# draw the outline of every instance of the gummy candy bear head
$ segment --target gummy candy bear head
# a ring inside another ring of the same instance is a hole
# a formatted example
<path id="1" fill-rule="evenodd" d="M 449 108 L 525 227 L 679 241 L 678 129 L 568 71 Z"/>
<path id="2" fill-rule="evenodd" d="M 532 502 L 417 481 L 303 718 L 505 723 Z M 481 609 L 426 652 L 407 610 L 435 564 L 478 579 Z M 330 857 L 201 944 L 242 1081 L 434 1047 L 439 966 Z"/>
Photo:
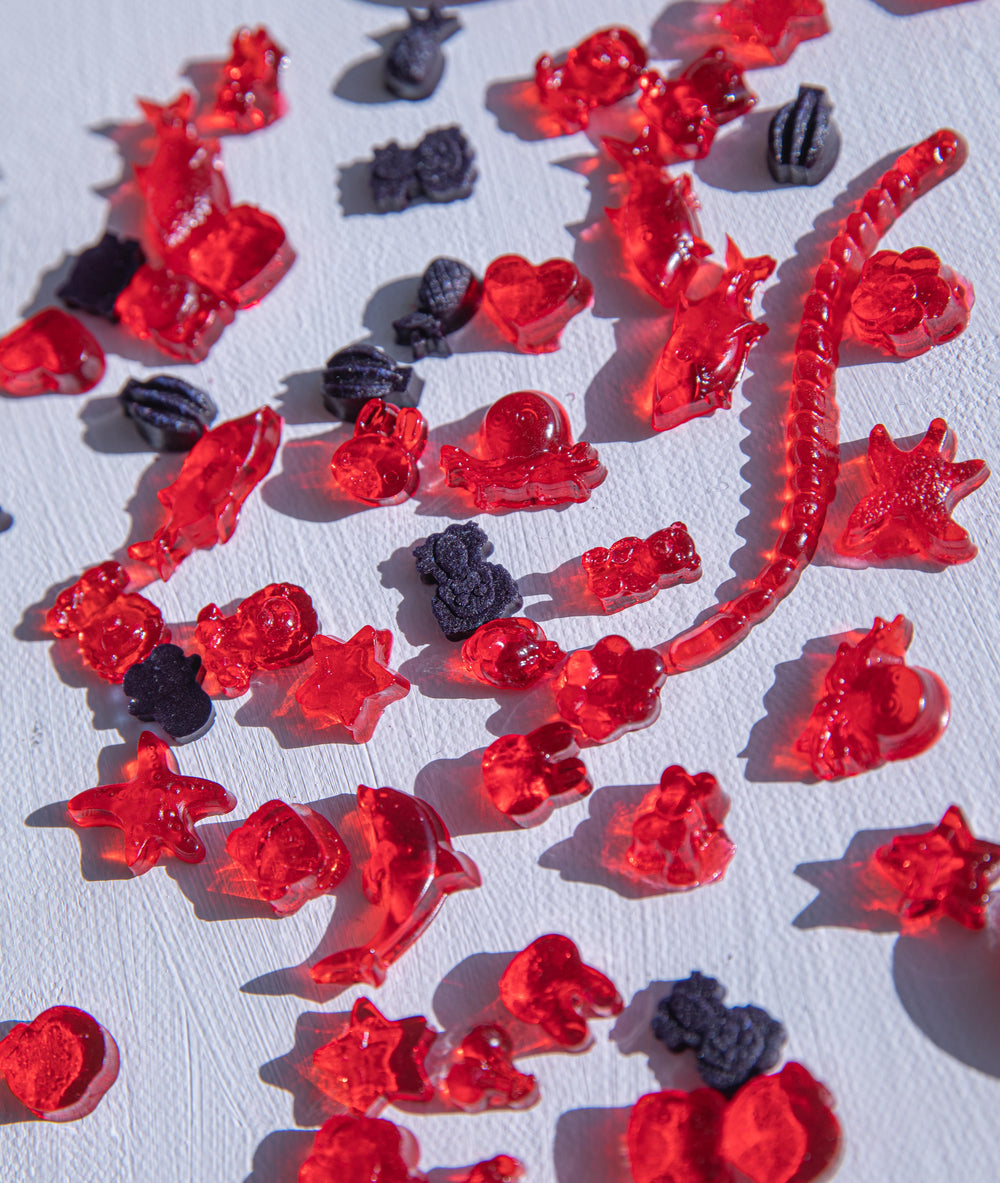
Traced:
<path id="1" fill-rule="evenodd" d="M 488 459 L 529 458 L 564 445 L 570 441 L 570 429 L 565 411 L 557 401 L 538 391 L 520 391 L 505 396 L 492 405 L 484 417 L 480 432 L 480 443 L 483 456 Z"/>

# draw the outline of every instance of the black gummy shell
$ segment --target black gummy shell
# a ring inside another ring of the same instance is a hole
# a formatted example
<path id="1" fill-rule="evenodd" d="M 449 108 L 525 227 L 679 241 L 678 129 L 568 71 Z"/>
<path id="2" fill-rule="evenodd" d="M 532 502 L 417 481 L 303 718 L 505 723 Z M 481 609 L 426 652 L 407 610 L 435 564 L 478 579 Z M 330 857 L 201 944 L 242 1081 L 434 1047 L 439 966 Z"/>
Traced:
<path id="1" fill-rule="evenodd" d="M 459 260 L 446 257 L 438 257 L 429 264 L 423 276 L 418 293 L 418 305 L 420 309 L 433 315 L 441 322 L 444 333 L 448 334 L 456 331 L 469 321 L 478 309 L 482 298 L 482 284 L 471 269 Z"/>
<path id="2" fill-rule="evenodd" d="M 771 175 L 781 184 L 816 185 L 827 176 L 836 162 L 840 148 L 840 133 L 832 117 L 833 106 L 825 90 L 819 87 L 800 86 L 797 98 L 780 109 L 769 125 L 767 162 Z"/>
<path id="3" fill-rule="evenodd" d="M 125 415 L 132 419 L 141 435 L 154 449 L 162 451 L 188 451 L 200 438 L 204 429 L 214 420 L 219 411 L 208 393 L 174 376 L 161 374 L 144 381 L 130 379 L 119 394 Z"/>
<path id="4" fill-rule="evenodd" d="M 57 297 L 68 307 L 102 317 L 113 322 L 119 319 L 115 311 L 115 303 L 118 296 L 128 285 L 136 272 L 145 263 L 145 257 L 138 240 L 122 239 L 107 231 L 99 242 L 83 251 L 76 259 L 67 279 L 56 291 Z"/>
<path id="5" fill-rule="evenodd" d="M 410 367 L 401 365 L 378 347 L 363 343 L 347 347 L 335 353 L 328 359 L 323 376 L 323 401 L 328 411 L 336 417 L 348 421 L 355 421 L 364 403 L 373 398 L 380 398 L 399 407 L 414 407 L 418 405 L 423 383 Z"/>

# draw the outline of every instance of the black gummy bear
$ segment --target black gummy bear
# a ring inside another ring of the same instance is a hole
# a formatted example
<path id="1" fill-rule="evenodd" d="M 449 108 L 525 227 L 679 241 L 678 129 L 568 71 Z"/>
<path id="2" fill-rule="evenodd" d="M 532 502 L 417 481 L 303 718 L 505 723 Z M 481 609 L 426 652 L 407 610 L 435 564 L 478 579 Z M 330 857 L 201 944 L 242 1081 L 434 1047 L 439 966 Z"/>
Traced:
<path id="1" fill-rule="evenodd" d="M 423 18 L 415 10 L 408 9 L 409 27 L 402 31 L 390 50 L 385 62 L 385 86 L 400 98 L 414 101 L 423 99 L 432 94 L 442 76 L 445 59 L 440 45 L 462 27 L 457 17 L 442 13 L 433 5 Z"/>
<path id="2" fill-rule="evenodd" d="M 76 259 L 68 278 L 56 291 L 56 295 L 66 306 L 116 322 L 120 319 L 115 312 L 115 303 L 118 296 L 128 285 L 135 274 L 145 261 L 145 255 L 138 240 L 122 239 L 107 231 L 99 242 L 83 251 Z"/>
<path id="3" fill-rule="evenodd" d="M 471 194 L 476 175 L 473 150 L 459 128 L 452 126 L 429 132 L 415 148 L 403 148 L 395 141 L 375 150 L 369 169 L 369 182 L 374 205 L 379 212 L 399 212 L 414 201 L 422 199 L 435 202 L 448 202 L 466 198 Z"/>
<path id="4" fill-rule="evenodd" d="M 417 407 L 424 382 L 409 367 L 400 365 L 379 347 L 363 343 L 344 348 L 333 354 L 327 361 L 323 376 L 323 399 L 326 409 L 337 418 L 352 422 L 356 420 L 365 403 L 374 398 L 380 398 L 399 407 Z"/>
<path id="5" fill-rule="evenodd" d="M 814 185 L 822 181 L 831 171 L 838 157 L 841 143 L 839 130 L 832 117 L 833 106 L 825 90 L 819 87 L 800 86 L 797 98 L 780 109 L 769 124 L 767 162 L 772 177 L 781 184 Z"/>
<path id="6" fill-rule="evenodd" d="M 464 640 L 489 620 L 516 614 L 523 602 L 514 579 L 502 566 L 483 561 L 493 548 L 484 531 L 474 522 L 453 524 L 443 532 L 432 535 L 413 551 L 419 576 L 425 582 L 437 585 L 431 608 L 446 637 L 453 641 Z"/>
<path id="7" fill-rule="evenodd" d="M 160 451 L 189 451 L 201 437 L 203 432 L 214 420 L 219 411 L 208 393 L 174 376 L 161 374 L 142 382 L 130 378 L 119 395 L 124 412 L 134 423 L 138 431 L 151 447 Z"/>
<path id="8" fill-rule="evenodd" d="M 162 644 L 155 647 L 144 661 L 130 667 L 125 674 L 122 687 L 129 700 L 129 713 L 145 722 L 156 722 L 173 738 L 183 741 L 195 738 L 205 731 L 213 719 L 214 708 L 211 699 L 197 681 L 202 659 L 196 655 L 188 656 L 175 644 Z"/>
<path id="9" fill-rule="evenodd" d="M 417 360 L 429 354 L 448 357 L 452 351 L 445 337 L 463 327 L 478 310 L 482 299 L 482 283 L 465 263 L 452 258 L 438 257 L 429 264 L 422 278 L 417 297 L 418 309 L 393 322 L 397 344 L 410 346 Z"/>

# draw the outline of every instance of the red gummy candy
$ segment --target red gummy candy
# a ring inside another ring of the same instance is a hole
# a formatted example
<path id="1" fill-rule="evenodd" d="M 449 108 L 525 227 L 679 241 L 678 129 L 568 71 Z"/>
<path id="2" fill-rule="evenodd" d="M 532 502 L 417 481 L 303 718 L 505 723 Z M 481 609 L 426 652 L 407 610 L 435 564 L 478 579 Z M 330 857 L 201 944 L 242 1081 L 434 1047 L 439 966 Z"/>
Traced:
<path id="1" fill-rule="evenodd" d="M 266 127 L 284 115 L 288 104 L 279 89 L 279 72 L 285 61 L 285 52 L 271 37 L 265 25 L 253 30 L 245 27 L 238 30 L 233 39 L 231 56 L 223 67 L 219 87 L 212 107 L 202 122 L 210 129 L 245 134 Z"/>
<path id="2" fill-rule="evenodd" d="M 499 738 L 485 750 L 481 765 L 484 788 L 496 808 L 521 827 L 532 827 L 546 821 L 556 807 L 582 799 L 592 791 L 593 784 L 579 755 L 579 749 L 570 726 L 563 722 L 552 722 L 525 735 L 511 734 Z"/>
<path id="3" fill-rule="evenodd" d="M 386 506 L 399 504 L 411 497 L 418 485 L 417 462 L 427 443 L 427 424 L 420 411 L 411 407 L 403 409 L 376 397 L 365 403 L 356 420 L 353 437 L 339 446 L 333 454 L 331 469 L 335 482 L 346 495 L 367 505 Z"/>
<path id="4" fill-rule="evenodd" d="M 316 1134 L 309 1156 L 299 1170 L 298 1183 L 426 1183 L 426 1177 L 415 1168 L 419 1158 L 419 1145 L 413 1134 L 381 1118 L 335 1116 L 327 1121 Z"/>
<path id="5" fill-rule="evenodd" d="M 727 0 L 713 18 L 715 25 L 726 34 L 732 45 L 733 52 L 746 69 L 784 64 L 801 42 L 828 34 L 830 30 L 822 0 Z"/>
<path id="6" fill-rule="evenodd" d="M 0 1078 L 5 1078 L 11 1093 L 41 1119 L 56 1122 L 77 1120 L 91 1113 L 116 1079 L 119 1071 L 119 1051 L 111 1034 L 89 1014 L 73 1006 L 55 1006 L 43 1012 L 29 1024 L 17 1023 L 0 1042 Z"/>
<path id="7" fill-rule="evenodd" d="M 588 126 L 590 113 L 596 107 L 611 106 L 634 91 L 647 60 L 646 49 L 632 32 L 620 27 L 610 27 L 594 33 L 568 52 L 563 62 L 557 64 L 550 55 L 540 56 L 535 65 L 535 80 L 539 101 L 555 118 L 563 132 L 572 133 Z"/>
<path id="8" fill-rule="evenodd" d="M 245 204 L 234 207 L 200 236 L 187 252 L 183 269 L 198 285 L 215 293 L 227 305 L 244 310 L 257 303 L 283 278 L 296 259 L 296 253 L 287 239 L 284 228 L 276 218 L 252 205 Z"/>
<path id="9" fill-rule="evenodd" d="M 310 597 L 300 586 L 287 583 L 272 583 L 242 601 L 232 616 L 225 616 L 215 604 L 206 605 L 198 614 L 194 642 L 205 668 L 227 695 L 232 697 L 246 694 L 254 671 L 282 669 L 306 661 L 311 651 L 311 644 L 318 627 L 318 619 Z"/>
<path id="10" fill-rule="evenodd" d="M 170 515 L 151 540 L 135 543 L 128 548 L 129 557 L 157 568 L 160 578 L 167 581 L 178 565 L 196 549 L 209 549 L 231 537 L 244 501 L 272 467 L 281 435 L 282 419 L 267 406 L 253 413 L 224 423 L 206 432 L 187 454 L 180 472 L 174 483 L 158 492 L 157 497 Z"/>
<path id="11" fill-rule="evenodd" d="M 194 829 L 194 824 L 207 817 L 228 813 L 235 808 L 236 798 L 221 785 L 201 778 L 181 776 L 171 749 L 153 733 L 145 731 L 140 735 L 133 777 L 129 781 L 89 789 L 71 799 L 66 810 L 74 822 L 84 828 L 111 826 L 124 833 L 125 862 L 136 876 L 142 874 L 155 865 L 164 849 L 186 863 L 198 863 L 204 860 L 206 851 Z"/>
<path id="12" fill-rule="evenodd" d="M 632 1108 L 627 1133 L 628 1154 L 633 1183 L 664 1183 L 675 1180 L 679 1183 L 731 1183 L 732 1177 L 719 1152 L 722 1116 L 727 1104 L 725 1097 L 715 1090 L 702 1088 L 689 1093 L 677 1090 L 667 1090 L 641 1097 Z"/>
<path id="13" fill-rule="evenodd" d="M 697 416 L 710 414 L 717 408 L 730 409 L 734 389 L 742 374 L 750 348 L 768 332 L 767 326 L 751 319 L 750 308 L 755 288 L 772 274 L 776 264 L 773 258 L 766 256 L 745 259 L 733 241 L 727 238 L 726 268 L 712 292 L 694 303 L 682 294 L 673 322 L 670 336 L 657 363 L 654 379 L 653 428 L 658 431 L 666 430 Z"/>
<path id="14" fill-rule="evenodd" d="M 513 1042 L 507 1029 L 498 1024 L 484 1024 L 476 1027 L 465 1036 L 453 1053 L 453 1061 L 439 1087 L 444 1100 L 466 1112 L 473 1113 L 495 1108 L 526 1109 L 535 1104 L 539 1096 L 536 1077 L 518 1072 L 512 1062 Z"/>
<path id="15" fill-rule="evenodd" d="M 612 982 L 603 974 L 582 962 L 577 947 L 567 936 L 549 933 L 540 937 L 512 958 L 499 981 L 500 999 L 513 1016 L 527 1023 L 538 1024 L 560 1046 L 583 1051 L 592 1040 L 586 1020 L 597 1017 L 609 1017 L 621 1013 L 624 1004 Z"/>
<path id="16" fill-rule="evenodd" d="M 950 701 L 946 687 L 936 675 L 924 669 L 906 667 L 904 655 L 913 637 L 913 624 L 900 614 L 890 624 L 877 617 L 870 632 L 855 644 L 842 643 L 824 681 L 824 693 L 795 747 L 808 756 L 813 773 L 825 780 L 856 775 L 892 761 L 918 755 L 939 739 L 949 721 Z"/>
<path id="17" fill-rule="evenodd" d="M 462 644 L 461 657 L 466 669 L 482 683 L 506 689 L 526 689 L 534 685 L 556 666 L 565 654 L 556 643 L 548 640 L 541 626 L 526 617 L 498 618 L 481 626 Z"/>
<path id="18" fill-rule="evenodd" d="M 67 394 L 78 394 L 90 390 L 103 378 L 105 371 L 105 356 L 99 343 L 77 318 L 58 308 L 50 307 L 40 311 L 0 339 L 0 388 L 12 395 L 23 396 L 52 392 Z"/>
<path id="19" fill-rule="evenodd" d="M 276 914 L 283 916 L 293 913 L 308 901 L 330 892 L 345 878 L 350 866 L 349 853 L 337 830 L 321 815 L 307 806 L 291 804 L 275 799 L 264 804 L 227 836 L 226 850 L 230 857 L 254 882 L 258 896 L 269 903 Z"/>
<path id="20" fill-rule="evenodd" d="M 309 970 L 312 980 L 325 984 L 356 984 L 382 985 L 388 967 L 420 936 L 440 907 L 446 895 L 482 885 L 477 865 L 467 856 L 452 849 L 450 835 L 437 813 L 424 801 L 391 788 L 374 788 L 358 785 L 358 808 L 361 826 L 370 854 L 363 870 L 362 883 L 364 894 L 378 914 L 377 931 L 367 945 L 345 950 L 322 959 Z"/>
<path id="21" fill-rule="evenodd" d="M 685 525 L 679 521 L 645 539 L 630 536 L 616 541 L 610 548 L 596 547 L 584 552 L 581 561 L 591 594 L 598 598 L 605 613 L 615 613 L 635 604 L 652 599 L 660 591 L 682 582 L 687 583 L 695 581 L 701 577 L 701 562 Z"/>
<path id="22" fill-rule="evenodd" d="M 870 435 L 867 456 L 868 471 L 876 487 L 854 507 L 836 547 L 844 555 L 882 558 L 915 554 L 936 563 L 951 565 L 969 562 L 978 552 L 966 531 L 950 519 L 957 503 L 986 481 L 991 473 L 982 459 L 953 463 L 957 442 L 943 418 L 933 419 L 924 438 L 912 449 L 898 449 L 883 425 L 876 425 Z"/>
<path id="23" fill-rule="evenodd" d="M 592 445 L 584 441 L 573 443 L 567 413 L 558 401 L 538 391 L 519 391 L 502 397 L 486 412 L 479 433 L 479 458 L 448 444 L 441 448 L 440 461 L 448 487 L 468 488 L 473 494 L 477 508 L 490 512 L 504 508 L 521 508 L 529 505 L 548 506 L 587 501 L 592 490 L 605 480 L 607 473 Z"/>
<path id="24" fill-rule="evenodd" d="M 571 261 L 551 258 L 537 267 L 518 255 L 504 255 L 490 263 L 484 275 L 482 307 L 504 337 L 520 351 L 534 354 L 550 352 L 559 348 L 561 332 L 572 317 L 591 305 L 593 298 L 593 286 Z"/>
<path id="25" fill-rule="evenodd" d="M 234 318 L 233 308 L 226 302 L 185 275 L 145 264 L 135 274 L 127 287 L 116 299 L 115 312 L 122 324 L 140 340 L 149 340 L 170 357 L 193 364 L 204 359 L 225 328 Z"/>
<path id="26" fill-rule="evenodd" d="M 513 1183 L 524 1178 L 525 1168 L 521 1162 L 511 1156 L 503 1154 L 475 1165 L 468 1173 L 454 1179 L 449 1183 Z"/>
<path id="27" fill-rule="evenodd" d="M 623 636 L 611 635 L 601 639 L 590 649 L 582 649 L 571 653 L 557 675 L 555 683 L 556 702 L 560 715 L 594 743 L 607 743 L 628 732 L 650 726 L 658 717 L 660 708 L 659 691 L 666 679 L 666 671 L 661 656 L 653 649 L 636 650 Z"/>
<path id="28" fill-rule="evenodd" d="M 425 1070 L 425 1059 L 437 1032 L 427 1027 L 425 1016 L 416 1016 L 396 1021 L 386 1019 L 369 999 L 361 996 L 354 1004 L 348 1025 L 342 1034 L 313 1052 L 312 1064 L 320 1087 L 335 1101 L 357 1116 L 373 1116 L 390 1101 L 427 1101 L 434 1095 L 434 1089 Z"/>
<path id="29" fill-rule="evenodd" d="M 388 668 L 392 645 L 392 634 L 387 630 L 377 630 L 366 624 L 347 643 L 332 637 L 317 635 L 312 640 L 313 666 L 306 679 L 297 689 L 295 697 L 304 714 L 326 726 L 339 725 L 347 729 L 356 743 L 365 743 L 370 739 L 382 714 L 388 705 L 405 697 L 410 691 L 410 681 Z"/>

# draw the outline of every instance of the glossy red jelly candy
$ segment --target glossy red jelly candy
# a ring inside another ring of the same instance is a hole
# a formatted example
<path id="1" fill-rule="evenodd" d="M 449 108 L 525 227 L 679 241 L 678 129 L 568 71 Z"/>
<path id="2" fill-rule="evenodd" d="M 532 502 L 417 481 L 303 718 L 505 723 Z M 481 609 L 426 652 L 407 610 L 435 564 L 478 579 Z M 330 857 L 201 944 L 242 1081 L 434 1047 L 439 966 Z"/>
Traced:
<path id="1" fill-rule="evenodd" d="M 477 508 L 487 511 L 536 505 L 548 506 L 587 501 L 592 490 L 604 481 L 608 473 L 599 460 L 596 448 L 584 441 L 573 443 L 567 413 L 558 401 L 538 391 L 519 391 L 502 397 L 487 410 L 478 434 L 479 457 L 451 445 L 441 447 L 440 461 L 448 487 L 468 488 L 473 494 Z"/>
<path id="2" fill-rule="evenodd" d="M 177 480 L 156 494 L 169 517 L 151 540 L 135 543 L 128 548 L 129 557 L 155 567 L 163 581 L 168 580 L 178 565 L 196 549 L 207 549 L 228 541 L 235 529 L 243 502 L 269 471 L 273 463 L 281 436 L 282 418 L 267 406 L 253 413 L 224 423 L 206 432 L 187 454 Z"/>
<path id="3" fill-rule="evenodd" d="M 335 1116 L 326 1121 L 316 1134 L 310 1154 L 299 1170 L 298 1183 L 426 1183 L 426 1176 L 416 1169 L 420 1154 L 419 1145 L 413 1134 L 385 1119 L 347 1116 Z"/>
<path id="4" fill-rule="evenodd" d="M 186 275 L 144 264 L 115 301 L 115 312 L 124 327 L 139 339 L 150 341 L 170 357 L 193 364 L 204 359 L 225 328 L 235 317 L 230 304 Z"/>
<path id="5" fill-rule="evenodd" d="M 500 737 L 485 750 L 481 765 L 484 789 L 497 809 L 522 827 L 532 827 L 546 821 L 556 807 L 574 802 L 587 796 L 593 788 L 572 730 L 566 722 L 555 722 L 544 725 L 526 735 L 513 734 Z"/>
<path id="6" fill-rule="evenodd" d="M 641 1097 L 632 1108 L 627 1131 L 628 1158 L 633 1183 L 664 1183 L 675 1180 L 679 1183 L 731 1183 L 732 1177 L 719 1152 L 722 1116 L 727 1104 L 725 1097 L 715 1090 L 702 1088 L 690 1092 L 667 1090 Z"/>
<path id="7" fill-rule="evenodd" d="M 474 634 L 462 643 L 461 657 L 466 670 L 480 682 L 504 689 L 526 689 L 536 684 L 559 663 L 565 655 L 556 643 L 548 640 L 540 624 L 523 617 L 507 617 L 493 620 L 479 627 Z"/>
<path id="8" fill-rule="evenodd" d="M 752 319 L 750 308 L 755 288 L 772 274 L 777 263 L 769 255 L 745 259 L 732 240 L 727 238 L 726 268 L 713 291 L 695 302 L 682 295 L 673 321 L 671 333 L 655 368 L 652 422 L 653 430 L 662 431 L 720 408 L 729 409 L 736 386 L 742 375 L 750 348 L 768 332 L 767 326 Z"/>
<path id="9" fill-rule="evenodd" d="M 287 803 L 276 799 L 264 804 L 226 837 L 226 850 L 230 857 L 253 882 L 259 898 L 268 902 L 277 915 L 284 916 L 295 912 L 305 903 L 331 891 L 345 878 L 350 866 L 349 852 L 335 827 L 320 814 L 307 806 Z"/>
<path id="10" fill-rule="evenodd" d="M 417 460 L 424 451 L 427 440 L 427 424 L 420 411 L 411 407 L 402 409 L 377 397 L 365 403 L 356 420 L 353 437 L 339 446 L 333 454 L 331 470 L 335 482 L 344 494 L 369 506 L 387 506 L 399 504 L 411 497 L 418 485 Z"/>
<path id="11" fill-rule="evenodd" d="M 287 239 L 284 228 L 276 218 L 252 205 L 242 204 L 234 207 L 201 235 L 187 250 L 183 270 L 202 288 L 208 289 L 228 305 L 241 310 L 253 306 L 272 290 L 288 271 L 296 259 L 296 253 Z"/>
<path id="12" fill-rule="evenodd" d="M 469 1113 L 498 1108 L 525 1109 L 535 1104 L 539 1096 L 536 1077 L 517 1071 L 512 1062 L 513 1042 L 509 1032 L 501 1024 L 483 1024 L 470 1031 L 453 1051 L 449 1068 L 438 1089 L 448 1103 Z"/>
<path id="13" fill-rule="evenodd" d="M 220 82 L 212 107 L 202 121 L 209 129 L 245 134 L 270 125 L 287 111 L 287 103 L 279 88 L 280 71 L 286 59 L 284 50 L 274 41 L 266 27 L 260 26 L 254 30 L 244 27 L 238 30 L 233 38 L 231 55 L 222 68 Z"/>
<path id="14" fill-rule="evenodd" d="M 938 676 L 924 669 L 906 667 L 905 653 L 913 637 L 913 624 L 901 614 L 889 623 L 877 617 L 870 632 L 855 644 L 842 643 L 824 681 L 824 693 L 795 747 L 806 755 L 814 774 L 828 781 L 881 767 L 884 763 L 920 754 L 938 740 L 948 723 L 950 711 L 949 693 Z"/>
<path id="15" fill-rule="evenodd" d="M 647 649 L 636 650 L 623 636 L 611 635 L 601 639 L 590 649 L 581 649 L 570 654 L 555 678 L 556 702 L 560 715 L 593 743 L 607 743 L 628 732 L 650 726 L 658 718 L 660 707 L 659 692 L 667 676 L 663 660 L 655 650 Z"/>
<path id="16" fill-rule="evenodd" d="M 417 797 L 389 788 L 358 786 L 358 813 L 369 856 L 362 873 L 362 888 L 377 918 L 375 930 L 368 944 L 335 953 L 312 966 L 309 974 L 317 983 L 382 985 L 388 967 L 415 941 L 431 921 L 449 893 L 481 886 L 479 870 L 469 857 L 453 849 L 447 828 L 432 807 Z"/>
<path id="17" fill-rule="evenodd" d="M 822 0 L 727 0 L 713 18 L 715 25 L 726 35 L 734 54 L 747 69 L 784 64 L 801 42 L 825 35 L 830 29 Z"/>
<path id="18" fill-rule="evenodd" d="M 590 593 L 598 599 L 605 614 L 618 612 L 632 605 L 652 599 L 658 592 L 682 582 L 687 583 L 695 581 L 701 577 L 701 561 L 685 525 L 679 521 L 645 539 L 631 536 L 616 541 L 610 548 L 594 547 L 585 552 L 581 558 Z"/>
<path id="19" fill-rule="evenodd" d="M 203 818 L 229 813 L 235 808 L 236 798 L 221 785 L 201 778 L 181 776 L 171 749 L 153 733 L 144 730 L 139 739 L 133 777 L 125 782 L 88 789 L 68 801 L 67 811 L 73 822 L 82 827 L 113 827 L 123 831 L 125 862 L 136 876 L 148 871 L 165 851 L 185 862 L 198 863 L 204 860 L 206 851 L 193 826 Z"/>
<path id="20" fill-rule="evenodd" d="M 590 306 L 593 300 L 593 286 L 571 261 L 551 258 L 537 267 L 518 255 L 504 255 L 490 262 L 484 275 L 482 307 L 504 337 L 520 351 L 528 353 L 547 353 L 559 348 L 561 332 L 572 317 Z"/>
<path id="21" fill-rule="evenodd" d="M 613 1016 L 621 1013 L 624 1005 L 614 985 L 603 973 L 583 963 L 576 945 L 568 937 L 558 934 L 548 934 L 540 937 L 512 958 L 499 981 L 500 999 L 512 1015 L 524 1022 L 539 1025 L 558 1045 L 575 1050 L 585 1050 L 592 1038 L 587 1023 L 588 1019 Z"/>
<path id="22" fill-rule="evenodd" d="M 405 697 L 410 689 L 409 681 L 388 667 L 392 645 L 392 633 L 365 625 L 347 643 L 332 637 L 317 635 L 312 640 L 313 665 L 306 679 L 296 691 L 295 697 L 305 716 L 325 726 L 344 726 L 358 744 L 370 740 L 386 706 Z"/>
<path id="23" fill-rule="evenodd" d="M 99 343 L 77 318 L 56 307 L 48 307 L 37 313 L 0 339 L 0 388 L 12 395 L 23 396 L 54 392 L 66 394 L 77 394 L 90 390 L 103 378 L 105 371 L 105 357 Z"/>
<path id="24" fill-rule="evenodd" d="M 89 1014 L 73 1006 L 54 1006 L 43 1012 L 29 1024 L 17 1023 L 0 1042 L 0 1078 L 4 1078 L 12 1094 L 42 1120 L 60 1122 L 76 1120 L 90 1114 L 116 1080 L 119 1069 L 119 1051 L 111 1034 Z"/>
<path id="25" fill-rule="evenodd" d="M 525 1177 L 525 1168 L 521 1162 L 509 1155 L 501 1154 L 492 1159 L 475 1165 L 466 1174 L 462 1174 L 448 1183 L 516 1183 Z"/>
<path id="26" fill-rule="evenodd" d="M 597 107 L 610 106 L 634 92 L 647 59 L 646 49 L 632 32 L 620 27 L 610 27 L 595 32 L 567 53 L 563 62 L 555 62 L 550 55 L 540 56 L 535 65 L 535 82 L 540 103 L 555 119 L 563 132 L 570 133 L 587 127 L 591 111 Z"/>

